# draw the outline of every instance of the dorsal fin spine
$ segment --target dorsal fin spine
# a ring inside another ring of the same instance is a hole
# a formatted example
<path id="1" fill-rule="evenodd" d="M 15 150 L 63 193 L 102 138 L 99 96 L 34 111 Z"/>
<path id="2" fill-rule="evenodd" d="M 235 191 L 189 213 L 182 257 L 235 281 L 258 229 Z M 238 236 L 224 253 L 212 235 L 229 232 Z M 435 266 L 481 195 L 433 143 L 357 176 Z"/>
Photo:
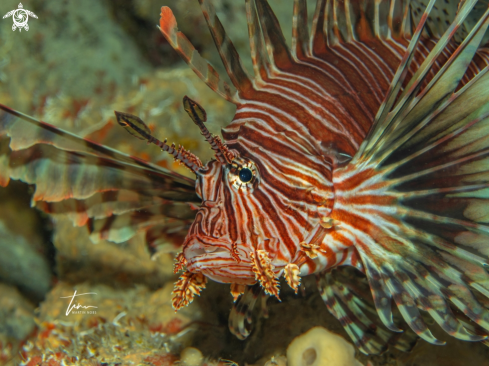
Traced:
<path id="1" fill-rule="evenodd" d="M 382 123 L 386 118 L 395 101 L 404 80 L 407 74 L 409 66 L 414 55 L 414 52 L 417 46 L 426 21 L 436 0 L 431 0 L 426 9 L 424 14 L 413 35 L 413 37 L 398 68 L 384 99 L 384 101 L 380 107 L 375 118 L 376 121 L 381 121 L 376 128 L 371 129 L 368 136 L 377 134 L 377 137 L 372 137 L 373 141 L 380 136 Z M 356 156 L 358 156 L 367 148 L 367 142 L 363 142 Z M 369 141 L 368 137 L 364 141 Z M 356 157 L 352 159 L 356 161 Z"/>
<path id="2" fill-rule="evenodd" d="M 350 0 L 346 0 L 345 3 L 345 15 L 347 27 L 347 37 L 346 42 L 356 41 L 355 31 L 354 28 L 354 24 L 352 21 L 352 11 L 351 7 L 352 5 Z"/>
<path id="3" fill-rule="evenodd" d="M 201 80 L 202 80 L 214 91 L 219 95 L 230 102 L 235 104 L 239 104 L 239 97 L 236 89 L 222 80 L 219 74 L 205 59 L 201 57 L 199 53 L 183 33 L 179 31 L 176 20 L 172 12 L 169 8 L 164 6 L 161 10 L 160 26 L 159 28 L 165 38 L 172 47 L 189 66 Z"/>
<path id="4" fill-rule="evenodd" d="M 307 9 L 307 2 L 304 0 L 294 0 L 293 20 L 292 43 L 291 52 L 292 50 L 292 56 L 296 59 L 298 59 L 310 57 L 309 36 L 308 24 Z"/>
<path id="5" fill-rule="evenodd" d="M 244 97 L 253 90 L 253 84 L 242 64 L 238 53 L 232 42 L 229 38 L 215 12 L 214 8 L 210 2 L 210 0 L 199 0 L 202 10 L 210 31 L 227 72 L 233 84 L 237 89 L 240 96 Z"/>
<path id="6" fill-rule="evenodd" d="M 270 65 L 264 45 L 262 32 L 260 26 L 257 15 L 255 0 L 246 0 L 246 8 L 248 28 L 250 46 L 250 50 L 255 76 L 254 84 L 260 84 L 264 82 L 264 80 L 268 79 L 270 75 Z"/>
<path id="7" fill-rule="evenodd" d="M 288 68 L 294 63 L 288 46 L 283 35 L 281 28 L 277 19 L 266 0 L 257 0 L 257 9 L 269 58 L 272 66 L 280 70 Z"/>
<path id="8" fill-rule="evenodd" d="M 326 15 L 325 14 L 326 0 L 317 0 L 316 7 L 312 22 L 312 26 L 310 38 L 309 43 L 309 48 L 312 53 L 318 53 L 318 49 L 315 45 L 322 44 L 326 48 L 328 47 L 327 34 L 326 30 L 323 27 L 325 20 Z"/>

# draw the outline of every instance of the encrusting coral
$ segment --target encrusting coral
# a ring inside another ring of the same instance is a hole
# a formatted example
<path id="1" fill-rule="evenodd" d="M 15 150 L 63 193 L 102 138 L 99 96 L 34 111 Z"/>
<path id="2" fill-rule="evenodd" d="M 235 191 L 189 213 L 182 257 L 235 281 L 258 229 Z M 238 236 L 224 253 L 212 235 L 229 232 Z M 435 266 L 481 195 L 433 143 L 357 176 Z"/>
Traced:
<path id="1" fill-rule="evenodd" d="M 170 300 L 171 283 L 159 290 L 153 292 L 144 286 L 116 289 L 109 286 L 87 283 L 75 285 L 60 282 L 54 287 L 40 307 L 36 321 L 38 325 L 38 333 L 24 345 L 22 352 L 23 364 L 28 366 L 71 364 L 82 365 L 121 364 L 173 365 L 179 358 L 179 350 L 186 346 L 195 332 L 191 322 L 200 319 L 201 313 L 195 304 L 190 311 L 184 310 L 176 314 L 172 308 Z"/>

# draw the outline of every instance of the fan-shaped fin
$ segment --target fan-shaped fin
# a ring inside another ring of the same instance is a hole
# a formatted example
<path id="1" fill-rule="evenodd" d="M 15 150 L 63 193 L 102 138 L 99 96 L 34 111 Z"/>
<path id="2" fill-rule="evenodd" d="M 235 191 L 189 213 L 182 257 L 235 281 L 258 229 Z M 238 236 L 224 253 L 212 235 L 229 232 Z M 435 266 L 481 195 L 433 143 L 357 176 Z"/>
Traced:
<path id="1" fill-rule="evenodd" d="M 489 24 L 489 9 L 484 13 L 470 33 L 441 66 L 435 62 L 476 2 L 469 0 L 463 3 L 454 22 L 430 53 L 422 65 L 406 83 L 406 87 L 383 119 L 376 119 L 373 130 L 348 166 L 335 170 L 333 180 L 337 196 L 331 217 L 340 221 L 344 234 L 352 238 L 364 264 L 374 297 L 388 298 L 393 297 L 404 319 L 419 336 L 432 343 L 438 343 L 422 320 L 419 310 L 425 310 L 448 333 L 457 338 L 472 341 L 485 341 L 487 335 L 464 324 L 453 309 L 457 309 L 487 333 L 489 329 L 489 220 L 489 72 L 488 66 L 466 83 L 463 78 L 472 73 L 470 69 Z M 385 322 L 387 305 L 375 301 L 381 319 Z M 402 83 L 400 77 L 392 83 Z M 399 86 L 392 84 L 391 90 Z"/>
<path id="2" fill-rule="evenodd" d="M 421 309 L 428 312 L 440 326 L 444 330 L 449 334 L 459 339 L 467 341 L 481 341 L 483 337 L 469 333 L 454 315 L 451 309 L 443 299 L 443 295 L 440 289 L 441 283 L 433 276 L 420 264 L 407 262 L 404 267 L 404 271 L 397 271 L 397 274 L 391 267 L 383 272 L 390 272 L 391 277 L 396 276 L 402 285 L 407 288 L 412 299 L 416 301 L 417 306 Z M 425 278 L 428 281 L 423 281 L 421 277 Z"/>
<path id="3" fill-rule="evenodd" d="M 457 13 L 462 5 L 462 1 L 445 1 L 436 3 L 436 13 L 433 13 L 426 25 L 425 35 L 434 38 L 441 38 L 450 24 L 455 18 Z M 470 31 L 473 26 L 478 20 L 487 7 L 487 0 L 481 0 L 483 1 L 478 1 L 465 23 L 454 36 L 457 43 L 462 41 Z M 422 14 L 421 9 L 425 8 L 428 1 L 426 0 L 410 0 L 412 11 L 411 10 L 412 22 L 416 25 L 418 23 Z"/>
<path id="4" fill-rule="evenodd" d="M 268 55 L 271 61 L 272 65 L 279 69 L 289 69 L 293 64 L 292 57 L 279 23 L 275 15 L 266 0 L 256 0 L 257 8 L 260 21 L 265 41 L 266 47 L 268 51 Z"/>
<path id="5" fill-rule="evenodd" d="M 370 285 L 374 301 L 379 317 L 385 326 L 390 330 L 394 332 L 400 332 L 403 331 L 394 324 L 391 304 L 392 300 L 392 294 L 388 290 L 386 285 L 381 278 L 381 274 L 368 257 L 363 260 L 367 276 L 371 280 Z"/>
<path id="6" fill-rule="evenodd" d="M 213 90 L 222 97 L 234 104 L 239 104 L 239 99 L 236 89 L 221 79 L 219 74 L 199 53 L 183 33 L 178 31 L 177 22 L 171 10 L 167 7 L 161 7 L 160 30 L 168 42 L 197 75 Z"/>
<path id="7" fill-rule="evenodd" d="M 169 201 L 153 196 L 144 196 L 130 190 L 121 189 L 95 193 L 85 200 L 75 199 L 67 199 L 57 202 L 38 201 L 35 206 L 50 215 L 67 217 L 77 226 L 88 225 L 94 242 L 104 239 L 116 242 L 123 242 L 133 236 L 138 230 L 159 225 L 166 226 L 169 222 L 180 221 L 180 225 L 184 226 L 186 221 L 194 220 L 195 214 L 187 203 Z"/>
<path id="8" fill-rule="evenodd" d="M 108 191 L 115 189 L 126 189 L 143 191 L 148 195 L 155 195 L 163 198 L 182 201 L 191 201 L 195 199 L 187 182 L 163 173 L 103 157 L 77 151 L 65 151 L 46 144 L 37 144 L 25 149 L 11 151 L 9 155 L 9 168 L 2 172 L 2 176 L 8 174 L 11 178 L 21 180 L 29 184 L 36 184 L 36 190 L 33 197 L 33 201 L 57 202 L 68 198 L 86 199 L 96 192 Z M 11 142 L 11 146 L 15 144 Z"/>
<path id="9" fill-rule="evenodd" d="M 195 212 L 191 211 L 187 204 L 170 202 L 167 204 L 150 206 L 140 210 L 132 211 L 110 216 L 102 219 L 89 219 L 88 226 L 91 240 L 96 243 L 102 240 L 107 240 L 118 243 L 126 241 L 136 234 L 139 231 L 144 231 L 155 226 L 163 226 L 173 219 L 184 220 L 191 220 L 195 217 Z"/>
<path id="10" fill-rule="evenodd" d="M 321 295 L 327 306 L 330 313 L 338 319 L 357 347 L 365 354 L 379 354 L 386 350 L 388 345 L 394 346 L 400 350 L 406 352 L 410 351 L 416 342 L 417 338 L 416 334 L 409 330 L 400 333 L 398 332 L 394 333 L 383 329 L 378 319 L 366 279 L 361 275 L 353 272 L 351 268 L 344 267 L 340 267 L 330 272 L 317 275 L 318 285 Z M 400 319 L 395 319 L 398 324 Z"/>
<path id="11" fill-rule="evenodd" d="M 418 95 L 412 94 L 404 99 L 400 99 L 398 104 L 386 121 L 390 120 L 389 126 L 385 130 L 387 136 L 392 136 L 390 132 L 395 130 L 395 134 L 399 136 L 403 135 L 402 139 L 397 142 L 398 145 L 408 139 L 439 113 L 440 113 L 453 102 L 453 93 L 459 85 L 485 33 L 489 24 L 489 10 L 481 19 L 478 27 L 473 30 L 451 56 L 450 58 L 436 74 L 426 87 Z M 379 153 L 383 150 L 394 148 L 389 144 L 382 144 L 381 149 L 375 150 Z M 425 119 L 415 128 L 414 122 L 418 122 L 425 115 Z M 402 128 L 398 128 L 400 121 L 404 121 Z M 415 83 L 412 88 L 418 88 L 419 83 Z M 397 114 L 401 114 L 396 120 L 392 118 Z M 407 134 L 404 132 L 409 130 L 412 130 Z M 381 142 L 386 138 L 380 138 Z M 404 108 L 404 112 L 400 111 Z M 416 77 L 417 72 L 413 77 Z"/>
<path id="12" fill-rule="evenodd" d="M 252 83 L 246 71 L 241 63 L 239 55 L 232 42 L 227 35 L 220 21 L 215 12 L 214 8 L 210 2 L 210 0 L 199 0 L 202 10 L 212 36 L 227 72 L 233 84 L 237 89 L 240 96 L 244 96 L 251 92 L 253 88 Z"/>
<path id="13" fill-rule="evenodd" d="M 401 314 L 410 327 L 415 333 L 426 341 L 433 344 L 442 345 L 446 343 L 441 341 L 440 341 L 434 337 L 422 318 L 418 308 L 418 304 L 415 301 L 416 297 L 412 295 L 411 287 L 405 286 L 402 277 L 405 271 L 393 270 L 391 266 L 386 264 L 381 267 L 382 278 L 388 289 L 392 294 L 395 302 Z"/>
<path id="14" fill-rule="evenodd" d="M 386 96 L 377 113 L 376 120 L 383 120 L 388 112 L 390 111 L 398 95 L 400 89 L 406 76 L 415 53 L 414 51 L 418 45 L 419 40 L 429 15 L 436 0 L 431 0 L 426 8 L 422 17 L 415 31 L 404 56 L 393 78 L 389 89 L 387 92 Z"/>
<path id="15" fill-rule="evenodd" d="M 166 204 L 165 200 L 151 196 L 145 196 L 130 190 L 121 189 L 119 190 L 112 190 L 94 193 L 88 199 L 77 199 L 71 198 L 56 202 L 36 201 L 36 207 L 47 213 L 54 215 L 66 216 L 77 226 L 85 226 L 90 218 L 99 219 L 105 218 L 113 215 L 117 215 L 138 210 L 143 210 L 156 204 Z M 169 205 L 174 202 L 167 201 Z"/>
<path id="16" fill-rule="evenodd" d="M 8 114 L 2 113 L 2 122 L 0 126 L 0 136 L 11 137 L 10 148 L 14 151 L 26 149 L 37 144 L 44 144 L 53 146 L 58 149 L 66 151 L 85 153 L 115 160 L 166 174 L 189 184 L 194 185 L 191 179 L 170 171 L 148 162 L 138 159 L 106 146 L 87 140 L 67 131 L 62 130 L 44 122 L 39 121 L 34 118 L 0 104 L 0 109 Z"/>
<path id="17" fill-rule="evenodd" d="M 110 234 L 111 224 L 107 221 L 103 229 L 105 237 L 113 237 L 116 241 L 126 240 L 139 229 L 147 229 L 151 223 L 164 221 L 175 217 L 184 221 L 194 215 L 183 202 L 200 202 L 195 193 L 193 181 L 180 175 L 98 144 L 88 141 L 0 105 L 0 108 L 9 113 L 0 113 L 0 182 L 3 186 L 7 185 L 10 179 L 17 179 L 36 186 L 32 204 L 49 213 L 68 215 L 76 225 L 88 225 L 94 227 L 92 220 L 107 220 L 118 223 L 125 220 L 115 218 L 126 215 L 132 219 L 127 221 L 131 227 L 126 230 L 124 235 L 115 234 L 118 229 L 114 226 L 114 234 Z"/>
<path id="18" fill-rule="evenodd" d="M 404 88 L 402 94 L 398 97 L 399 101 L 392 112 L 385 109 L 381 113 L 377 115 L 378 120 L 368 135 L 373 137 L 367 139 L 369 146 L 376 142 L 385 131 L 390 123 L 395 119 L 398 121 L 402 119 L 401 114 L 406 111 L 410 104 L 414 99 L 437 59 L 452 39 L 455 33 L 462 25 L 467 16 L 477 0 L 469 0 L 464 2 L 454 21 L 449 27 L 443 37 L 438 41 L 433 49 Z M 391 85 L 392 86 L 389 106 L 397 95 L 393 91 L 399 90 L 399 86 L 404 81 L 400 78 L 395 80 Z M 363 151 L 364 148 L 367 148 L 366 141 L 360 151 Z M 471 35 L 479 34 L 474 30 Z M 422 18 L 427 17 L 426 11 Z M 466 39 L 464 44 L 468 44 L 468 39 Z M 470 59 L 474 56 L 472 52 Z M 398 69 L 398 74 L 402 73 Z M 412 52 L 411 48 L 408 52 Z M 438 77 L 442 74 L 438 73 Z M 390 113 L 386 114 L 386 110 Z"/>

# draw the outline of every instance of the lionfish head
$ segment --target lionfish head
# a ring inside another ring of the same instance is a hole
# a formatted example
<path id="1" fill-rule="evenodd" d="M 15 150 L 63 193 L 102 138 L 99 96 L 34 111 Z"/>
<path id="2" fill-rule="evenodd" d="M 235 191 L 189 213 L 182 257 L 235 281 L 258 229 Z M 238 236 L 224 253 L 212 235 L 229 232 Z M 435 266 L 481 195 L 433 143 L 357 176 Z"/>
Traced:
<path id="1" fill-rule="evenodd" d="M 270 222 L 280 217 L 281 205 L 268 205 L 264 203 L 270 195 L 270 186 L 262 183 L 259 165 L 262 160 L 242 149 L 230 150 L 218 136 L 211 135 L 204 124 L 206 118 L 205 111 L 195 102 L 185 96 L 184 101 L 185 108 L 193 120 L 200 128 L 204 137 L 210 144 L 215 153 L 215 159 L 194 170 L 196 177 L 196 193 L 203 200 L 183 245 L 182 263 L 190 273 L 199 273 L 218 282 L 240 285 L 248 285 L 256 282 L 261 265 L 273 272 L 272 277 L 280 273 L 283 267 L 291 260 L 290 255 L 283 258 L 278 244 L 280 240 L 276 228 L 270 227 Z M 269 264 L 260 263 L 258 252 L 267 253 L 265 260 Z"/>
<path id="2" fill-rule="evenodd" d="M 183 251 L 187 264 L 187 269 L 192 272 L 199 272 L 216 281 L 226 283 L 251 284 L 256 281 L 250 254 L 256 249 L 265 249 L 267 243 L 274 238 L 267 238 L 253 223 L 248 216 L 260 216 L 259 207 L 252 203 L 254 194 L 260 190 L 260 175 L 257 167 L 252 160 L 235 157 L 231 164 L 224 164 L 217 160 L 213 160 L 200 170 L 196 182 L 196 192 L 202 199 L 202 203 L 186 238 Z"/>
<path id="3" fill-rule="evenodd" d="M 201 130 L 204 137 L 210 144 L 215 153 L 215 159 L 205 165 L 197 164 L 198 168 L 192 169 L 196 175 L 196 193 L 203 200 L 183 245 L 183 254 L 182 263 L 190 273 L 199 273 L 219 282 L 241 285 L 250 284 L 256 282 L 253 270 L 253 252 L 260 249 L 265 249 L 266 243 L 274 238 L 267 238 L 259 226 L 254 224 L 252 218 L 259 216 L 260 207 L 252 203 L 254 194 L 260 190 L 260 175 L 256 163 L 251 159 L 243 156 L 236 150 L 231 151 L 221 140 L 218 136 L 214 136 L 209 132 L 204 124 L 206 120 L 206 113 L 202 107 L 186 96 L 183 101 L 185 109 L 194 122 Z"/>
<path id="4" fill-rule="evenodd" d="M 298 245 L 315 232 L 315 228 L 321 229 L 320 219 L 329 215 L 333 199 L 329 165 L 322 155 L 297 151 L 286 142 L 291 138 L 279 133 L 267 133 L 265 141 L 262 135 L 256 133 L 258 118 L 244 118 L 245 105 L 239 107 L 233 122 L 223 131 L 227 144 L 223 143 L 219 137 L 211 136 L 206 130 L 202 130 L 204 137 L 210 142 L 216 157 L 196 172 L 196 192 L 203 201 L 183 245 L 184 266 L 192 273 L 200 273 L 215 281 L 242 286 L 259 282 L 265 290 L 274 295 L 278 295 L 277 280 L 291 264 L 298 270 L 308 259 Z M 276 140 L 272 145 L 269 139 Z M 195 110 L 201 108 L 196 105 Z"/>

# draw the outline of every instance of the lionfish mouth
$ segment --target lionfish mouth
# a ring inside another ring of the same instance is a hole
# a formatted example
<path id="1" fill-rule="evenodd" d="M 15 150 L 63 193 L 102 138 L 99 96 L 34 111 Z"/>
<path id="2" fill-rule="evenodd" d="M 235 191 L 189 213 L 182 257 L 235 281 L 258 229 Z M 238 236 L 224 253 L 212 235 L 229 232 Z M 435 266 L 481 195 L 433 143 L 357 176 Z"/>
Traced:
<path id="1" fill-rule="evenodd" d="M 184 255 L 187 261 L 187 268 L 190 272 L 203 274 L 207 277 L 215 281 L 223 283 L 233 283 L 250 285 L 256 282 L 251 263 L 247 256 L 241 255 L 238 257 L 234 255 L 231 249 L 232 245 L 208 245 L 197 239 L 193 239 L 184 246 Z"/>

